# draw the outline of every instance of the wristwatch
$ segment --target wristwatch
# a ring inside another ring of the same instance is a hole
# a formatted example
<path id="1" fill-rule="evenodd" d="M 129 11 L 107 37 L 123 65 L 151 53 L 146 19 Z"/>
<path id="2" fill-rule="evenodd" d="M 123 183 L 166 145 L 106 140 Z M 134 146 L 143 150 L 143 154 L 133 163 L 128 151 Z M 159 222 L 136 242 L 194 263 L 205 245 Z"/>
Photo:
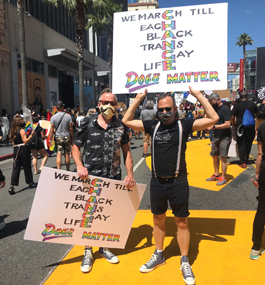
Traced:
<path id="1" fill-rule="evenodd" d="M 213 125 L 213 129 L 215 129 L 215 125 Z"/>

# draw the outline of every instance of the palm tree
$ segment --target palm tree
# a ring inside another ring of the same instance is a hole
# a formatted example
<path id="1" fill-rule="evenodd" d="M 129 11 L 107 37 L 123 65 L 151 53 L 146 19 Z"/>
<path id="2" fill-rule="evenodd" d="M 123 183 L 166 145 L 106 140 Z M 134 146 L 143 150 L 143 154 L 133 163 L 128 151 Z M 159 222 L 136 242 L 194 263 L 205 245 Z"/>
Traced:
<path id="1" fill-rule="evenodd" d="M 84 112 L 84 72 L 83 68 L 84 50 L 85 31 L 86 21 L 86 14 L 88 13 L 89 9 L 89 4 L 90 0 L 49 0 L 47 1 L 57 6 L 63 4 L 75 18 L 77 28 L 75 42 L 76 40 L 77 55 L 79 70 L 79 95 L 80 107 L 80 111 Z"/>
<path id="2" fill-rule="evenodd" d="M 86 15 L 89 19 L 88 23 L 87 28 L 92 28 L 95 33 L 99 34 L 104 31 L 107 35 L 108 53 L 109 76 L 109 87 L 112 88 L 112 68 L 113 46 L 113 20 L 115 12 L 121 12 L 124 4 L 117 4 L 112 0 L 91 0 L 93 4 L 93 14 Z"/>
<path id="3" fill-rule="evenodd" d="M 22 104 L 27 107 L 28 107 L 27 79 L 26 60 L 26 55 L 25 40 L 25 36 L 24 17 L 24 0 L 18 0 L 17 3 L 17 7 L 19 26 L 19 36 L 20 52 L 21 68 L 22 88 Z"/>
<path id="4" fill-rule="evenodd" d="M 240 46 L 239 47 L 243 46 L 243 50 L 244 66 L 245 84 L 246 89 L 248 90 L 250 87 L 249 77 L 248 66 L 246 50 L 246 45 L 252 45 L 253 41 L 251 37 L 248 34 L 244 33 L 240 35 L 241 36 L 237 38 L 238 40 L 238 42 L 236 42 L 236 45 Z"/>

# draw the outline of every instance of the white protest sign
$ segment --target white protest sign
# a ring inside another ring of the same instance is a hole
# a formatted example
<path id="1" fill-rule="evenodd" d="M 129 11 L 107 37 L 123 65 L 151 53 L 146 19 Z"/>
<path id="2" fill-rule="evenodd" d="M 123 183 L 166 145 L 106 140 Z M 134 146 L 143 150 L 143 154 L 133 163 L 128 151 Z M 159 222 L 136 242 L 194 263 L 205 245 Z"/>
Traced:
<path id="1" fill-rule="evenodd" d="M 144 193 L 146 185 L 138 184 L 130 190 L 126 189 L 126 182 L 114 180 L 99 177 L 91 176 L 86 181 L 82 181 L 76 173 L 44 167 L 41 173 L 37 189 L 35 195 L 24 239 L 29 240 L 57 243 L 115 248 L 124 248 L 126 243 L 137 211 Z"/>
<path id="2" fill-rule="evenodd" d="M 33 128 L 33 123 L 31 111 L 24 105 L 22 105 L 23 114 L 23 118 L 26 124 L 28 121 L 31 123 L 31 127 Z"/>
<path id="3" fill-rule="evenodd" d="M 175 98 L 176 106 L 178 106 L 178 108 L 181 103 L 183 99 L 183 94 L 181 94 L 175 93 Z"/>
<path id="4" fill-rule="evenodd" d="M 197 102 L 197 99 L 192 95 L 190 93 L 186 99 L 188 101 L 194 104 Z"/>
<path id="5" fill-rule="evenodd" d="M 113 92 L 117 94 L 136 92 L 141 89 L 148 88 L 148 92 L 189 91 L 189 84 L 196 90 L 227 89 L 227 20 L 228 6 L 226 2 L 219 4 L 211 4 L 136 11 L 114 13 L 114 22 L 113 61 Z"/>
<path id="6" fill-rule="evenodd" d="M 206 95 L 211 95 L 213 93 L 212 90 L 206 90 L 204 91 Z"/>

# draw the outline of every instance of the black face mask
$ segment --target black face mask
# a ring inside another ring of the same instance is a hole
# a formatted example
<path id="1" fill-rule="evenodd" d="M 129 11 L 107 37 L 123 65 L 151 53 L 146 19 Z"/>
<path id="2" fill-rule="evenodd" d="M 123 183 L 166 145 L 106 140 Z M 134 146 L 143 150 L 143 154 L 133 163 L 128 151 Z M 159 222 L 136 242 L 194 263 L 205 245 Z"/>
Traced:
<path id="1" fill-rule="evenodd" d="M 216 104 L 212 104 L 212 106 L 214 109 L 215 110 L 219 109 L 218 108 L 218 103 L 214 103 Z"/>
<path id="2" fill-rule="evenodd" d="M 19 126 L 22 128 L 24 128 L 26 125 L 25 121 L 24 123 L 20 123 Z"/>
<path id="3" fill-rule="evenodd" d="M 167 123 L 168 122 L 173 121 L 174 117 L 175 119 L 175 115 L 174 111 L 172 111 L 170 112 L 163 113 L 157 112 L 157 114 L 158 118 L 163 122 Z"/>

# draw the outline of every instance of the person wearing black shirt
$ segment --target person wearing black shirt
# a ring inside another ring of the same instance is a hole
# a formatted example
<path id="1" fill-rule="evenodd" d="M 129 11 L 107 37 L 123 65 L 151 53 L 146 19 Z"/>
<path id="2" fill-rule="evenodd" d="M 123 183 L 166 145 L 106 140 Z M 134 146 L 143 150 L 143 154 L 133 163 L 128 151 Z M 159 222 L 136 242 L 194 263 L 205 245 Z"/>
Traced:
<path id="1" fill-rule="evenodd" d="M 140 119 L 141 112 L 140 107 L 139 105 L 137 109 L 136 108 L 134 119 Z M 135 139 L 140 139 L 140 132 L 138 131 L 134 131 Z"/>
<path id="2" fill-rule="evenodd" d="M 252 237 L 253 245 L 251 249 L 250 255 L 250 259 L 256 260 L 264 253 L 264 249 L 261 245 L 265 222 L 265 122 L 262 122 L 260 126 L 257 131 L 257 137 L 258 153 L 256 161 L 256 167 L 255 180 L 251 179 L 255 187 L 256 186 L 259 192 L 259 196 L 257 197 L 258 201 L 258 205 L 256 214 L 254 219 L 253 226 L 253 233 Z"/>
<path id="3" fill-rule="evenodd" d="M 5 176 L 3 174 L 1 168 L 0 170 L 0 189 L 5 187 Z M 0 219 L 0 230 L 4 229 L 5 225 L 6 225 L 3 219 Z"/>
<path id="4" fill-rule="evenodd" d="M 213 136 L 211 154 L 213 159 L 214 173 L 211 177 L 206 179 L 206 181 L 217 181 L 217 186 L 223 185 L 227 183 L 227 179 L 225 177 L 227 169 L 227 160 L 226 158 L 228 154 L 229 147 L 231 143 L 231 139 L 230 120 L 231 120 L 229 108 L 221 102 L 219 95 L 216 93 L 212 93 L 208 98 L 210 103 L 216 111 L 219 117 L 219 121 L 214 125 L 208 128 L 209 131 L 213 129 Z M 220 155 L 222 175 L 219 177 L 219 166 L 220 164 L 219 159 Z"/>
<path id="5" fill-rule="evenodd" d="M 133 163 L 129 145 L 129 139 L 126 133 L 127 129 L 115 115 L 116 113 L 117 99 L 110 89 L 106 88 L 102 92 L 100 96 L 98 106 L 101 113 L 86 117 L 82 120 L 78 129 L 72 149 L 73 158 L 77 167 L 77 173 L 81 179 L 87 179 L 89 174 L 110 179 L 121 180 L 120 155 L 120 147 L 122 150 L 124 159 L 124 163 L 127 171 L 127 176 L 124 180 L 128 189 L 136 185 L 133 174 Z M 93 262 L 93 253 L 91 247 L 86 247 L 81 267 L 81 271 L 85 273 L 89 272 L 92 268 Z M 119 259 L 106 248 L 100 247 L 99 252 L 109 263 L 118 263 Z M 84 146 L 84 166 L 81 160 L 80 148 Z"/>
<path id="6" fill-rule="evenodd" d="M 243 117 L 246 110 L 247 108 L 251 113 L 254 118 L 256 116 L 255 115 L 258 111 L 256 104 L 247 100 L 247 96 L 246 92 L 241 92 L 240 95 L 240 101 L 238 104 L 234 105 L 234 107 L 231 112 L 231 117 L 232 125 L 237 127 L 235 128 L 238 130 L 242 127 L 243 129 L 243 134 L 239 135 L 239 132 L 237 132 L 237 140 L 239 155 L 239 157 L 241 161 L 240 167 L 245 168 L 247 167 L 249 156 L 254 138 L 255 136 L 255 126 L 246 128 L 242 126 L 242 123 Z"/>
<path id="7" fill-rule="evenodd" d="M 185 157 L 186 144 L 189 134 L 193 131 L 197 131 L 202 130 L 216 123 L 219 119 L 216 113 L 212 107 L 199 91 L 195 91 L 190 86 L 190 93 L 202 104 L 208 117 L 197 120 L 192 119 L 188 120 L 178 120 L 175 116 L 177 109 L 174 98 L 169 93 L 159 96 L 157 107 L 157 114 L 158 120 L 148 120 L 144 121 L 138 120 L 133 120 L 135 110 L 140 103 L 147 95 L 147 90 L 138 94 L 125 115 L 122 122 L 129 127 L 136 130 L 149 133 L 152 138 L 152 176 L 150 184 L 150 190 L 151 210 L 153 214 L 154 226 L 153 230 L 156 248 L 154 253 L 149 261 L 140 267 L 140 272 L 149 272 L 155 269 L 157 266 L 165 264 L 165 259 L 163 251 L 163 244 L 165 236 L 165 225 L 166 213 L 169 203 L 172 209 L 178 229 L 177 239 L 181 254 L 181 269 L 183 274 L 183 278 L 186 284 L 195 284 L 195 278 L 188 260 L 188 253 L 190 234 L 188 227 L 188 220 L 189 212 L 188 208 L 189 190 Z"/>

